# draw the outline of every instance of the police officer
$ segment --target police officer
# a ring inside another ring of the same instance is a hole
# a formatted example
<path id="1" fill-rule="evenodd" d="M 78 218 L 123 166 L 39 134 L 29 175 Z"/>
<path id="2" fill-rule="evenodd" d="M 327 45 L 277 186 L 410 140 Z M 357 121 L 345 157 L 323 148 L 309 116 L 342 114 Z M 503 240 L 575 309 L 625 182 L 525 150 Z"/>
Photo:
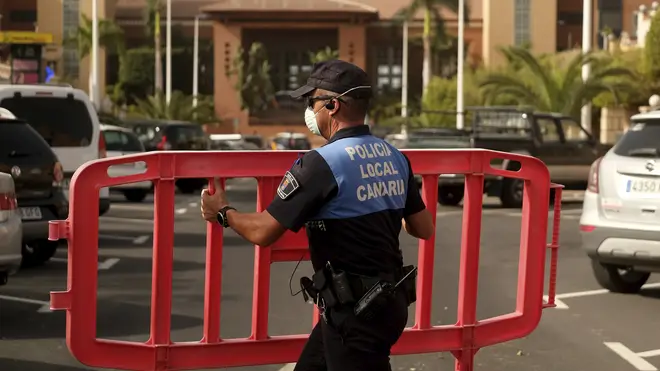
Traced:
<path id="1" fill-rule="evenodd" d="M 325 370 L 336 371 L 371 371 L 392 370 L 389 363 L 390 349 L 400 336 L 407 322 L 407 308 L 414 299 L 414 284 L 407 290 L 397 288 L 384 297 L 384 306 L 372 308 L 368 316 L 356 315 L 356 302 L 379 283 L 392 284 L 403 277 L 403 257 L 398 243 L 402 224 L 410 235 L 424 239 L 430 238 L 434 230 L 432 220 L 419 193 L 408 159 L 388 143 L 371 135 L 365 119 L 372 91 L 367 74 L 357 66 L 341 60 L 331 60 L 315 64 L 306 84 L 292 93 L 292 97 L 306 99 L 305 123 L 311 132 L 328 140 L 327 144 L 302 156 L 284 176 L 277 190 L 277 195 L 266 211 L 259 213 L 242 213 L 231 207 L 219 185 L 212 196 L 206 189 L 202 193 L 202 214 L 205 219 L 231 228 L 248 241 L 263 246 L 272 245 L 287 229 L 296 232 L 305 224 L 308 236 L 311 259 L 315 273 L 310 287 L 305 287 L 322 311 L 324 317 L 313 330 L 295 367 L 297 371 Z M 334 277 L 343 278 L 338 287 Z"/>

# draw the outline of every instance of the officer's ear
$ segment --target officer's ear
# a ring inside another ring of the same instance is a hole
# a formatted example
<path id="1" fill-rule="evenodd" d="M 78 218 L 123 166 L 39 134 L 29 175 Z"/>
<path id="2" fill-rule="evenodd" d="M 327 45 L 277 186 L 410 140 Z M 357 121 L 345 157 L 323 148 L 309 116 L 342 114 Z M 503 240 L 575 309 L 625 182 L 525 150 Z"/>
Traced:
<path id="1" fill-rule="evenodd" d="M 332 116 L 336 114 L 339 110 L 341 102 L 337 99 L 332 99 L 331 101 L 327 103 L 325 107 L 326 107 L 327 110 L 329 115 Z"/>

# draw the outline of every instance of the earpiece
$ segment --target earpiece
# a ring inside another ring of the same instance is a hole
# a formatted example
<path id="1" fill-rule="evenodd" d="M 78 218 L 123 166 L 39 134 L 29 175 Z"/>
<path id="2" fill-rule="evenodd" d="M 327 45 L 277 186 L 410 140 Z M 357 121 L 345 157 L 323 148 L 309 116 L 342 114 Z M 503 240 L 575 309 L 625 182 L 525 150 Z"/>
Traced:
<path id="1" fill-rule="evenodd" d="M 333 110 L 335 109 L 335 105 L 334 101 L 330 100 L 332 101 L 329 101 L 329 102 L 325 104 L 325 108 L 328 110 Z"/>

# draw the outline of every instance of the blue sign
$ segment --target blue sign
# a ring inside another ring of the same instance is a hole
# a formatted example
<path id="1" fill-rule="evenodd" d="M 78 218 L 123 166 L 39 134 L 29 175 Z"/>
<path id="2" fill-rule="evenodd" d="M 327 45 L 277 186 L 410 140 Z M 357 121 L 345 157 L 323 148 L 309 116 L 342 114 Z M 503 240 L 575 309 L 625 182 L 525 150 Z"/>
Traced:
<path id="1" fill-rule="evenodd" d="M 46 72 L 45 78 L 45 82 L 48 83 L 51 79 L 55 77 L 55 73 L 51 67 L 50 66 L 46 66 L 45 70 Z"/>

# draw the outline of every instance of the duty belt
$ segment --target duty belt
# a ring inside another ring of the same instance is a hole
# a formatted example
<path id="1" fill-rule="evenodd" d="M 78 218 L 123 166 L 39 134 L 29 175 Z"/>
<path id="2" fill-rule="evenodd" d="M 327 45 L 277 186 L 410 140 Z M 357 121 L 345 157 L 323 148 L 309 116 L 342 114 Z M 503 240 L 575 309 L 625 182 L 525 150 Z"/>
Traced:
<path id="1" fill-rule="evenodd" d="M 380 295 L 381 303 L 384 297 L 393 293 L 400 288 L 404 290 L 409 304 L 416 302 L 416 282 L 415 278 L 416 268 L 412 266 L 404 266 L 397 274 L 387 273 L 382 273 L 375 276 L 367 276 L 355 274 L 333 269 L 332 265 L 328 262 L 325 268 L 315 272 L 311 279 L 303 276 L 300 281 L 304 299 L 308 301 L 312 300 L 319 308 L 323 314 L 326 309 L 338 307 L 353 306 L 357 313 L 372 303 L 376 303 L 375 299 Z"/>

